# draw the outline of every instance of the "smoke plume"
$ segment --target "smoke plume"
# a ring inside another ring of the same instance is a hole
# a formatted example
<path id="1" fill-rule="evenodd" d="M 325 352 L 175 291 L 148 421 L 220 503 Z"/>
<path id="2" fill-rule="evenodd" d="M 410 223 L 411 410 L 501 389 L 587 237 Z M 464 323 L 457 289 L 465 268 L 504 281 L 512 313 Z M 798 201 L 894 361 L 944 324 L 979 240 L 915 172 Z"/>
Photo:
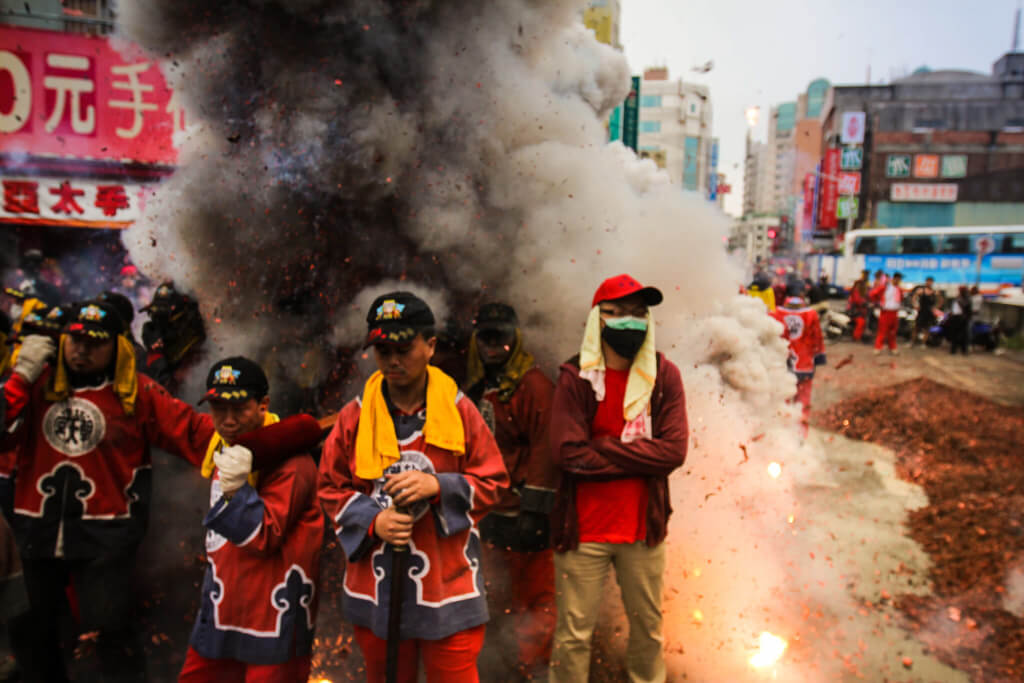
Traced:
<path id="1" fill-rule="evenodd" d="M 788 472 L 814 467 L 813 453 L 800 448 L 788 399 L 795 383 L 785 367 L 786 345 L 759 302 L 734 296 L 742 274 L 725 253 L 726 218 L 710 203 L 669 184 L 666 174 L 619 144 L 605 144 L 607 112 L 628 94 L 630 71 L 622 54 L 597 42 L 579 21 L 580 0 L 429 1 L 339 0 L 139 0 L 121 3 L 118 13 L 128 35 L 162 59 L 170 81 L 186 99 L 191 118 L 182 142 L 182 166 L 148 205 L 145 218 L 124 235 L 133 259 L 149 277 L 171 279 L 200 299 L 216 350 L 275 359 L 276 376 L 306 387 L 322 381 L 336 361 L 349 362 L 354 383 L 361 378 L 353 349 L 365 333 L 364 309 L 375 294 L 399 287 L 426 293 L 440 316 L 466 324 L 479 302 L 498 299 L 514 304 L 524 324 L 527 343 L 550 373 L 578 348 L 592 293 L 602 279 L 625 271 L 665 292 L 665 303 L 654 310 L 659 345 L 683 370 L 692 432 L 689 461 L 673 478 L 674 495 L 666 592 L 666 639 L 671 675 L 698 680 L 740 680 L 753 675 L 745 660 L 762 629 L 785 634 L 800 607 L 779 597 L 794 573 L 792 558 L 806 554 L 786 535 L 785 515 L 794 508 Z M 787 467 L 776 481 L 765 472 L 773 459 Z M 693 585 L 694 572 L 715 578 Z M 310 357 L 321 370 L 305 376 Z M 320 622 L 321 635 L 341 626 Z"/>

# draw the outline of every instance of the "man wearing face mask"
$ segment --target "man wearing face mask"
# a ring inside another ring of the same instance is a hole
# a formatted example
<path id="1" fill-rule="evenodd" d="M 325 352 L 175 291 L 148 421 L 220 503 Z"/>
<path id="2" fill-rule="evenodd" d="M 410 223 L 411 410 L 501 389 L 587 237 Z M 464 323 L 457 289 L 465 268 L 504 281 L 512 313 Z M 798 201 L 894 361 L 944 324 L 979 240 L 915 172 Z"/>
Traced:
<path id="1" fill-rule="evenodd" d="M 662 302 L 662 293 L 624 274 L 605 280 L 594 295 L 579 355 L 562 365 L 554 396 L 550 429 L 553 459 L 563 473 L 552 516 L 552 538 L 555 549 L 557 620 L 549 679 L 552 683 L 588 681 L 591 640 L 603 596 L 608 566 L 614 566 L 629 625 L 627 668 L 630 681 L 665 681 L 666 673 L 662 650 L 661 596 L 665 561 L 664 541 L 670 512 L 668 475 L 684 463 L 689 441 L 683 384 L 677 366 L 655 350 L 653 318 L 648 308 Z"/>
<path id="2" fill-rule="evenodd" d="M 531 677 L 544 671 L 549 658 L 555 618 L 553 561 L 549 538 L 549 517 L 559 476 L 551 458 L 548 430 L 553 384 L 534 362 L 534 358 L 525 348 L 515 309 L 505 303 L 490 303 L 480 307 L 470 341 L 467 368 L 468 396 L 473 399 L 495 437 L 511 480 L 511 488 L 504 491 L 493 509 L 480 523 L 494 624 L 488 636 L 488 647 L 499 653 L 520 676 Z"/>

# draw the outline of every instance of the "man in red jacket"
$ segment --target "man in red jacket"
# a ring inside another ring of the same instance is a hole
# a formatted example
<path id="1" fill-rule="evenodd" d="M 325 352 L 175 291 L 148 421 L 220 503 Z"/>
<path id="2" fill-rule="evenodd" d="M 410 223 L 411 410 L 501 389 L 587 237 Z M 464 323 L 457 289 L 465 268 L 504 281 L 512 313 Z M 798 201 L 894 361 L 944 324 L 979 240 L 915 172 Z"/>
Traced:
<path id="1" fill-rule="evenodd" d="M 317 497 L 317 467 L 309 455 L 294 456 L 266 471 L 252 472 L 252 452 L 234 442 L 242 435 L 278 421 L 277 416 L 269 412 L 269 384 L 261 367 L 247 358 L 235 357 L 221 360 L 209 370 L 203 401 L 208 401 L 215 433 L 208 445 L 202 467 L 203 475 L 211 478 L 211 506 L 204 520 L 208 566 L 202 589 L 200 607 L 179 681 L 183 683 L 238 683 L 307 681 L 309 674 L 318 599 L 317 588 L 324 521 Z"/>
<path id="2" fill-rule="evenodd" d="M 552 533 L 555 550 L 557 620 L 549 681 L 568 682 L 588 681 L 591 639 L 602 600 L 608 568 L 614 565 L 629 625 L 626 666 L 631 681 L 665 681 L 666 672 L 662 650 L 661 598 L 665 560 L 664 542 L 670 511 L 668 475 L 684 463 L 689 440 L 683 385 L 678 368 L 654 348 L 654 322 L 649 309 L 663 299 L 660 290 L 644 286 L 626 274 L 603 281 L 594 296 L 579 355 L 562 365 L 553 403 L 550 431 L 553 458 L 563 473 L 552 516 Z"/>
<path id="3" fill-rule="evenodd" d="M 899 323 L 899 312 L 902 306 L 903 292 L 900 286 L 902 278 L 901 272 L 895 272 L 890 280 L 882 282 L 874 287 L 870 293 L 871 300 L 880 306 L 880 315 L 874 350 L 875 355 L 880 354 L 883 345 L 887 343 L 892 355 L 898 355 L 897 343 L 896 339 Z"/>
<path id="4" fill-rule="evenodd" d="M 548 425 L 554 385 L 526 350 L 515 309 L 504 303 L 489 303 L 479 309 L 470 343 L 467 373 L 468 395 L 474 400 L 499 445 L 512 486 L 503 492 L 494 508 L 480 523 L 489 588 L 489 599 L 494 627 L 490 630 L 489 645 L 497 649 L 520 675 L 531 678 L 542 673 L 549 661 L 555 620 L 553 556 L 549 538 L 549 516 L 559 475 L 550 455 Z"/>
<path id="5" fill-rule="evenodd" d="M 147 527 L 151 487 L 151 447 L 161 448 L 199 465 L 214 430 L 209 418 L 170 396 L 160 385 L 136 371 L 134 349 L 116 309 L 102 302 L 76 304 L 58 343 L 37 335 L 26 337 L 5 389 L 6 415 L 0 449 L 17 449 L 17 461 L 12 524 L 23 562 L 31 609 L 11 624 L 12 646 L 27 681 L 66 681 L 56 622 L 68 582 L 77 596 L 80 631 L 97 633 L 96 646 L 103 681 L 145 681 L 145 658 L 133 619 L 134 596 L 130 588 L 137 549 Z"/>

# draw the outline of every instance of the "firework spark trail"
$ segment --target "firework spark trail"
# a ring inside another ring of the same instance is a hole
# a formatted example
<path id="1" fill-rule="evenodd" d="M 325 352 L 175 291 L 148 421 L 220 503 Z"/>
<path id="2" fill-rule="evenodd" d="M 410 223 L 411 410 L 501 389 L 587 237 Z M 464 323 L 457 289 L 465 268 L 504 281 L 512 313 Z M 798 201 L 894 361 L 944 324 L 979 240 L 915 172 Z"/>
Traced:
<path id="1" fill-rule="evenodd" d="M 782 404 L 795 390 L 777 325 L 755 301 L 734 296 L 741 274 L 722 249 L 728 221 L 710 203 L 670 185 L 664 173 L 618 144 L 605 145 L 605 115 L 628 91 L 630 70 L 621 54 L 597 42 L 577 20 L 581 2 L 389 2 L 137 0 L 118 9 L 127 34 L 164 59 L 170 81 L 184 95 L 193 118 L 182 142 L 182 166 L 151 201 L 145 217 L 124 236 L 134 261 L 151 277 L 172 278 L 202 301 L 216 351 L 276 356 L 275 386 L 298 375 L 312 339 L 329 361 L 332 345 L 352 346 L 362 336 L 365 301 L 396 282 L 429 294 L 438 311 L 466 321 L 480 300 L 502 297 L 518 308 L 529 344 L 548 369 L 576 351 L 593 290 L 602 278 L 625 271 L 665 290 L 666 304 L 655 309 L 659 345 L 683 370 L 692 425 L 690 460 L 675 476 L 666 608 L 670 670 L 702 679 L 729 671 L 740 681 L 759 633 L 795 618 L 800 605 L 779 599 L 800 550 L 785 538 L 794 509 L 789 473 L 801 471 L 793 455 L 814 461 L 797 443 L 794 411 Z M 687 566 L 704 568 L 704 585 L 689 585 Z M 772 460 L 783 465 L 778 480 L 765 474 Z"/>

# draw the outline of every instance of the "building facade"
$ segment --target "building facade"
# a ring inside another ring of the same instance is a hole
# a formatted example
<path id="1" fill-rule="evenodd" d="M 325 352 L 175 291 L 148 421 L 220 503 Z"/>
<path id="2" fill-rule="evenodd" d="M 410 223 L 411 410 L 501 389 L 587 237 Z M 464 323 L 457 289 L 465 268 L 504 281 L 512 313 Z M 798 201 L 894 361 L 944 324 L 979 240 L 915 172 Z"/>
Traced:
<path id="1" fill-rule="evenodd" d="M 832 89 L 822 116 L 822 149 L 842 147 L 843 124 L 854 114 L 864 112 L 863 166 L 859 172 L 858 213 L 850 223 L 852 227 L 872 226 L 887 227 L 995 225 L 1024 224 L 1024 53 L 1008 53 L 995 62 L 990 75 L 957 70 L 931 71 L 923 67 L 910 76 L 886 85 L 843 86 Z"/>
<path id="2" fill-rule="evenodd" d="M 712 107 L 709 90 L 706 86 L 684 82 L 682 79 L 670 80 L 667 67 L 645 69 L 640 92 L 640 114 L 638 140 L 638 152 L 641 157 L 651 159 L 668 173 L 672 183 L 686 190 L 708 193 L 710 175 L 713 171 Z"/>

